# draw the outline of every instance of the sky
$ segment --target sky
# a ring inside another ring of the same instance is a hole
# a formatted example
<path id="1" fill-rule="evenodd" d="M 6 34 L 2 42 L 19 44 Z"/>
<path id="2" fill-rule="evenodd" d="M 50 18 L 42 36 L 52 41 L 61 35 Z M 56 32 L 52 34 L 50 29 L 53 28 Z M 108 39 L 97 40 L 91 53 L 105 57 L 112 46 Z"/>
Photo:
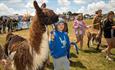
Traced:
<path id="1" fill-rule="evenodd" d="M 41 4 L 45 2 L 47 4 L 47 8 L 49 8 L 55 11 L 57 14 L 69 11 L 77 13 L 92 14 L 94 14 L 96 10 L 101 9 L 103 10 L 103 13 L 106 13 L 110 11 L 114 11 L 115 13 L 115 0 L 36 0 L 38 3 L 40 7 L 41 5 Z M 16 14 L 20 14 L 22 15 L 27 13 L 27 12 L 32 15 L 34 15 L 35 11 L 33 5 L 33 1 L 35 0 L 0 0 L 0 16 L 3 15 L 9 15 Z"/>

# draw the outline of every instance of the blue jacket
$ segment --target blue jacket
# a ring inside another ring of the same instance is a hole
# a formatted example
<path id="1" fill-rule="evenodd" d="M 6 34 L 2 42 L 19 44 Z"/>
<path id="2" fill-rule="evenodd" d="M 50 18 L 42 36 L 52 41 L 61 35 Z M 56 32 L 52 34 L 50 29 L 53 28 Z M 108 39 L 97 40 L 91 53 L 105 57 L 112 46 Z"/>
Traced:
<path id="1" fill-rule="evenodd" d="M 54 36 L 54 40 L 50 40 L 49 42 L 49 46 L 51 54 L 53 58 L 59 58 L 65 56 L 67 56 L 68 52 L 68 50 L 70 47 L 70 43 L 69 38 L 66 32 L 55 31 L 53 32 Z M 64 47 L 60 39 L 60 38 L 63 40 L 65 40 L 66 44 Z"/>

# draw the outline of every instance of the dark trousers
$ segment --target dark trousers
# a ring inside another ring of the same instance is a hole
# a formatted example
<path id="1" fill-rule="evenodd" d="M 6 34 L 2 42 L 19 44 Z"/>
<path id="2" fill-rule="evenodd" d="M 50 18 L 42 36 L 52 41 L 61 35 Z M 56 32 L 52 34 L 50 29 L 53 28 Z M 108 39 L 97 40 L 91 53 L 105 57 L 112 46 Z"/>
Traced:
<path id="1" fill-rule="evenodd" d="M 6 33 L 6 24 L 3 24 L 3 32 Z"/>

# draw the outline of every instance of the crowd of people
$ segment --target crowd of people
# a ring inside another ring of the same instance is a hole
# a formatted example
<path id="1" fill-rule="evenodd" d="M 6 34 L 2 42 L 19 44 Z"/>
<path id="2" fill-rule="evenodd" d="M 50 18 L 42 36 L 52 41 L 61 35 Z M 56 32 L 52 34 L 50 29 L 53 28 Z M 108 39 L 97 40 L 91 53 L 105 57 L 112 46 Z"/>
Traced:
<path id="1" fill-rule="evenodd" d="M 30 22 L 30 18 L 29 18 L 26 20 L 23 19 L 23 17 L 19 16 L 16 18 L 15 17 L 13 18 L 9 16 L 1 16 L 0 19 L 0 34 L 8 32 L 11 32 L 22 29 L 29 28 Z"/>
<path id="2" fill-rule="evenodd" d="M 76 37 L 76 42 L 75 42 L 76 44 L 80 43 L 79 49 L 80 48 L 82 51 L 83 47 L 83 40 L 85 33 L 86 29 L 91 28 L 93 28 L 93 31 L 98 34 L 97 35 L 97 37 L 99 33 L 100 35 L 100 29 L 104 30 L 103 31 L 104 38 L 106 39 L 107 45 L 106 49 L 105 49 L 101 51 L 107 54 L 105 55 L 108 60 L 112 60 L 112 57 L 110 56 L 111 54 L 111 49 L 115 47 L 114 43 L 115 39 L 115 26 L 114 17 L 114 13 L 115 12 L 111 11 L 107 14 L 106 18 L 103 19 L 102 12 L 102 10 L 97 10 L 95 14 L 96 14 L 93 19 L 92 22 L 92 24 L 90 25 L 86 25 L 85 21 L 83 19 L 83 15 L 81 14 L 75 17 L 73 25 L 73 27 Z M 51 55 L 53 58 L 54 70 L 69 70 L 69 66 L 70 64 L 69 60 L 70 54 L 70 49 L 71 43 L 68 36 L 68 32 L 67 32 L 63 29 L 68 29 L 67 26 L 67 22 L 64 21 L 66 20 L 62 20 L 62 19 L 58 21 L 54 26 L 55 28 L 51 31 L 50 35 L 49 46 Z M 66 26 L 65 24 L 66 22 Z M 99 50 L 99 47 L 98 48 Z"/>

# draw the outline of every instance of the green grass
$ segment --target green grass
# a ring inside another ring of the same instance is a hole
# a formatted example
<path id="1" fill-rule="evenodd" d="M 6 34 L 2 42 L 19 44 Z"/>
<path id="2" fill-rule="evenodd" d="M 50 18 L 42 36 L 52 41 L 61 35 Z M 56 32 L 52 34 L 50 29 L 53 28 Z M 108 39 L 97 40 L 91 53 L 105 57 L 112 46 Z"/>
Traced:
<path id="1" fill-rule="evenodd" d="M 87 40 L 86 36 L 85 34 L 84 41 L 83 51 L 78 52 L 80 53 L 78 56 L 78 58 L 76 58 L 76 52 L 73 46 L 71 49 L 71 58 L 70 60 L 72 61 L 70 65 L 71 70 L 115 70 L 115 61 L 107 61 L 104 56 L 105 55 L 100 52 L 101 51 L 97 51 L 95 50 L 95 46 L 89 49 L 86 44 Z M 73 24 L 73 21 L 72 21 L 68 23 L 69 31 L 69 36 L 71 41 L 77 40 L 76 39 L 72 26 Z M 23 30 L 21 31 L 15 32 L 13 33 L 17 34 L 26 38 L 28 38 L 28 30 Z M 7 35 L 3 34 L 5 35 L 0 35 L 0 44 L 2 44 L 2 46 L 5 42 L 5 36 Z M 53 65 L 52 62 L 52 58 L 50 55 L 50 59 L 51 63 L 50 64 L 52 65 L 48 66 L 48 68 L 46 69 L 51 70 L 52 70 Z M 91 20 L 85 20 L 87 24 L 90 24 L 91 22 Z M 102 44 L 106 44 L 105 39 L 104 41 L 104 37 L 103 40 Z M 115 55 L 115 50 L 113 48 L 112 53 L 114 53 Z M 2 70 L 1 68 L 0 70 Z"/>

